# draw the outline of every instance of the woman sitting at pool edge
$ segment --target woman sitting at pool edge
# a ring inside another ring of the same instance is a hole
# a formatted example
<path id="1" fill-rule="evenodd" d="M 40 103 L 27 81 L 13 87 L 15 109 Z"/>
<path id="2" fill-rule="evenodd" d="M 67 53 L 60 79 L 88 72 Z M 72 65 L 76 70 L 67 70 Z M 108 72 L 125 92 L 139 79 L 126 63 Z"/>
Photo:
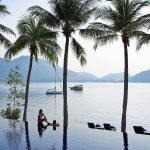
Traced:
<path id="1" fill-rule="evenodd" d="M 48 123 L 47 124 L 47 125 L 51 125 L 52 124 L 48 122 L 46 116 L 44 114 L 42 109 L 39 110 L 38 119 L 38 124 L 44 126 L 43 123 L 44 122 Z"/>

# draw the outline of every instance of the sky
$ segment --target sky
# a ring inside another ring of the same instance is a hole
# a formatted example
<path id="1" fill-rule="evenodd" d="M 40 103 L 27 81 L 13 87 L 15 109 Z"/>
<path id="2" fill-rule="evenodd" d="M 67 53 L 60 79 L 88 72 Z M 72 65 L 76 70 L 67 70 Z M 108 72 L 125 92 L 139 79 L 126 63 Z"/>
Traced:
<path id="1" fill-rule="evenodd" d="M 75 38 L 76 36 L 77 41 L 80 42 L 85 49 L 86 53 L 87 62 L 86 66 L 82 67 L 81 67 L 79 62 L 75 57 L 71 50 L 71 47 L 69 50 L 68 69 L 78 72 L 87 72 L 95 75 L 99 77 L 106 75 L 110 73 L 119 73 L 124 71 L 124 54 L 123 45 L 121 41 L 121 40 L 116 41 L 112 44 L 102 47 L 98 47 L 96 51 L 93 49 L 94 41 L 88 39 L 84 39 L 82 38 L 77 34 L 74 35 Z M 0 18 L 1 20 L 1 24 L 2 24 L 12 29 L 16 33 L 17 33 L 16 26 L 17 22 L 22 16 L 27 14 L 27 11 L 26 11 L 29 7 L 34 5 L 38 5 L 50 11 L 50 7 L 48 3 L 48 0 L 2 0 L 2 2 L 1 3 L 6 5 L 8 9 L 8 11 L 12 14 Z M 128 50 L 129 56 L 129 73 L 130 75 L 134 75 L 142 71 L 147 70 L 150 68 L 150 45 L 144 45 L 138 53 L 136 50 L 136 40 L 135 42 L 134 40 L 130 42 L 130 46 Z M 60 34 L 58 41 L 58 42 L 64 51 L 65 38 L 61 35 Z M 2 46 L 0 46 L 0 57 L 3 58 L 6 51 L 6 49 Z M 59 56 L 59 61 L 58 65 L 63 68 L 63 51 L 60 57 Z M 29 55 L 27 48 L 26 50 L 15 57 L 18 57 L 24 55 Z M 8 35 L 6 35 L 8 39 L 9 39 L 13 42 L 16 38 L 12 36 Z M 150 13 L 150 9 L 143 9 L 144 13 Z"/>

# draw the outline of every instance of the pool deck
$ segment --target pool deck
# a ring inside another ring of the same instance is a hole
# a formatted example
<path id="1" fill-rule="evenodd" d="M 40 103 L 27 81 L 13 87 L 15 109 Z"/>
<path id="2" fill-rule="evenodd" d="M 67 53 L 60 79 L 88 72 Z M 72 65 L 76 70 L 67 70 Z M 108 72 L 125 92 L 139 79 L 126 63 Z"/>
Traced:
<path id="1" fill-rule="evenodd" d="M 130 133 L 124 134 L 118 131 L 108 131 L 104 130 L 92 129 L 88 128 L 85 124 L 85 127 L 80 127 L 70 126 L 69 125 L 67 129 L 62 126 L 58 127 L 57 127 L 55 131 L 52 126 L 48 126 L 44 131 L 39 132 L 38 130 L 37 123 L 35 122 L 27 122 L 29 123 L 21 122 L 16 122 L 12 120 L 0 119 L 0 150 L 59 150 L 63 149 L 64 150 L 149 150 L 150 148 L 150 136 L 148 135 L 141 135 L 133 133 Z"/>

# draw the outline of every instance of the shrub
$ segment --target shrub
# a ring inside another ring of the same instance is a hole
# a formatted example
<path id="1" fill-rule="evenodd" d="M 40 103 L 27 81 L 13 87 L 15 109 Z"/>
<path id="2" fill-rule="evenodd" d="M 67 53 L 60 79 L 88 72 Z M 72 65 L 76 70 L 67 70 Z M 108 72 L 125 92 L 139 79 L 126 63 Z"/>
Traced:
<path id="1" fill-rule="evenodd" d="M 22 80 L 22 76 L 19 72 L 19 68 L 20 67 L 16 66 L 15 69 L 11 69 L 9 73 L 8 78 L 5 83 L 6 86 L 9 86 L 9 93 L 7 97 L 7 101 L 8 99 L 9 103 L 7 103 L 7 108 L 2 110 L 0 113 L 0 115 L 4 118 L 10 119 L 14 119 L 16 120 L 20 118 L 21 110 L 20 111 L 21 102 L 20 104 L 19 100 L 24 99 L 25 95 L 23 91 L 24 84 Z"/>
<path id="2" fill-rule="evenodd" d="M 6 110 L 3 109 L 0 114 L 1 114 L 2 117 L 7 119 L 11 119 L 18 120 L 19 119 L 21 114 L 21 110 L 19 108 L 11 109 L 13 108 L 9 105 L 6 109 Z"/>

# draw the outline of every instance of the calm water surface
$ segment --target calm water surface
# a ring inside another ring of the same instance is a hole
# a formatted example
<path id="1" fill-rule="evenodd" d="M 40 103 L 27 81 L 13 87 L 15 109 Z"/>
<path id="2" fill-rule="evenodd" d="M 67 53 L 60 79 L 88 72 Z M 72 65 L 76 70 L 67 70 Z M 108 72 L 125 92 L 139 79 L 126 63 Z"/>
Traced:
<path id="1" fill-rule="evenodd" d="M 118 130 L 120 130 L 120 123 L 122 111 L 123 89 L 123 83 L 84 83 L 83 85 L 84 87 L 83 92 L 78 92 L 72 91 L 68 88 L 68 100 L 69 122 L 69 126 L 87 127 L 86 123 L 90 121 L 91 122 L 103 124 L 104 122 L 108 122 L 117 127 Z M 28 122 L 37 122 L 37 117 L 38 111 L 41 107 L 47 116 L 47 118 L 51 121 L 55 119 L 62 124 L 63 120 L 63 99 L 62 95 L 56 95 L 58 96 L 50 95 L 45 94 L 46 89 L 53 87 L 53 83 L 30 83 L 30 91 L 28 111 Z M 133 132 L 132 125 L 141 125 L 150 130 L 150 116 L 149 118 L 150 110 L 150 84 L 130 83 L 129 86 L 128 111 L 127 109 L 127 132 Z M 8 91 L 7 87 L 6 87 L 1 82 L 0 87 L 0 102 L 1 104 L 0 109 L 4 108 L 6 104 L 6 99 Z M 73 86 L 76 83 L 68 83 L 68 87 Z M 60 87 L 58 84 L 58 90 Z"/>
<path id="2" fill-rule="evenodd" d="M 18 122 L 18 123 L 11 120 L 5 120 L 0 119 L 0 149 L 3 150 L 149 150 L 150 145 L 149 136 L 145 135 L 139 135 L 132 133 L 124 134 L 120 132 L 108 131 L 95 129 L 91 129 L 83 127 L 81 127 L 69 126 L 68 129 L 61 126 L 59 127 L 55 130 L 50 126 L 41 133 L 39 134 L 37 126 L 34 122 L 25 123 L 23 122 Z"/>

